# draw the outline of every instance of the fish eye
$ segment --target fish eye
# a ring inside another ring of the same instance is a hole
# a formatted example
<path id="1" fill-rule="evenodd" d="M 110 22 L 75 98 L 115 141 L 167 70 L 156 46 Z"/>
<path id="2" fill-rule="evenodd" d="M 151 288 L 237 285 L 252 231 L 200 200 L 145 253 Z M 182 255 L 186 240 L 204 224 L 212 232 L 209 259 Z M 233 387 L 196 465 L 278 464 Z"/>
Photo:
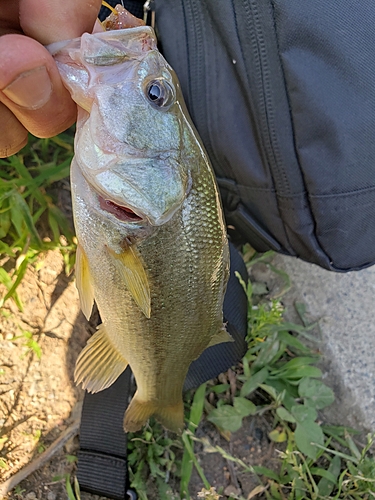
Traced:
<path id="1" fill-rule="evenodd" d="M 153 107 L 166 109 L 171 105 L 174 97 L 174 93 L 172 88 L 167 82 L 160 80 L 154 80 L 149 82 L 146 88 L 146 97 Z"/>

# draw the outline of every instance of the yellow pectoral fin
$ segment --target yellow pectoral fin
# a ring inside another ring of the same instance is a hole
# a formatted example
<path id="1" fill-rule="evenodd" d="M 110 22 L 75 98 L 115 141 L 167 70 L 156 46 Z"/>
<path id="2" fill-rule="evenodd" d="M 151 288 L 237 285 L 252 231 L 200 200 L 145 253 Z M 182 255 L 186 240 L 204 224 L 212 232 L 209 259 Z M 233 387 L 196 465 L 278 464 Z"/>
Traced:
<path id="1" fill-rule="evenodd" d="M 90 318 L 94 302 L 94 293 L 91 281 L 89 266 L 87 258 L 85 253 L 83 249 L 79 243 L 77 247 L 76 258 L 75 270 L 76 276 L 76 286 L 78 290 L 79 294 L 81 310 L 87 319 Z"/>
<path id="2" fill-rule="evenodd" d="M 127 288 L 131 294 L 134 300 L 147 318 L 150 318 L 151 312 L 151 299 L 148 278 L 140 256 L 135 246 L 129 246 L 119 254 L 108 248 L 109 253 L 113 258 L 116 266 Z"/>
<path id="3" fill-rule="evenodd" d="M 223 327 L 217 334 L 213 336 L 208 346 L 206 347 L 211 347 L 218 344 L 225 342 L 234 342 L 234 340 L 232 336 L 227 332 L 224 325 L 223 326 Z"/>
<path id="4" fill-rule="evenodd" d="M 103 324 L 98 327 L 97 332 L 90 338 L 77 360 L 74 376 L 75 382 L 78 384 L 82 383 L 82 387 L 93 394 L 107 388 L 117 379 L 126 368 L 128 363 L 117 349 L 111 344 Z"/>

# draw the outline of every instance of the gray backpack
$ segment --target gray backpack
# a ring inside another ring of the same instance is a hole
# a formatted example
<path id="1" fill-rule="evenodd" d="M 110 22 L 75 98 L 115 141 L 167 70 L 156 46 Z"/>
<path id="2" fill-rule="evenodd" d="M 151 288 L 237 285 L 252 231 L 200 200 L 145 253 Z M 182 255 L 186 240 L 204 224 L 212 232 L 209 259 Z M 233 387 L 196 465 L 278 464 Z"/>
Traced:
<path id="1" fill-rule="evenodd" d="M 178 74 L 189 109 L 216 171 L 229 227 L 260 251 L 271 249 L 298 257 L 334 271 L 346 271 L 363 268 L 375 263 L 375 5 L 373 0 L 329 2 L 322 0 L 155 0 L 156 28 L 164 55 Z"/>

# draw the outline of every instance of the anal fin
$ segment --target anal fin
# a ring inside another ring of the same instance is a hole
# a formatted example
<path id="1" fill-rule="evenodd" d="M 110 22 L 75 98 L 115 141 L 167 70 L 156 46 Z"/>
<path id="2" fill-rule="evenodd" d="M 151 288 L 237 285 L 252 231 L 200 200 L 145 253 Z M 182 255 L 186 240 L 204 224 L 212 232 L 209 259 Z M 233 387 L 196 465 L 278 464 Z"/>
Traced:
<path id="1" fill-rule="evenodd" d="M 75 270 L 76 278 L 76 286 L 78 290 L 80 302 L 81 309 L 86 318 L 89 320 L 92 310 L 94 302 L 94 292 L 92 287 L 89 267 L 88 260 L 84 251 L 79 243 L 77 247 L 76 258 Z"/>
<path id="2" fill-rule="evenodd" d="M 88 392 L 95 393 L 105 389 L 112 385 L 126 368 L 128 364 L 121 354 L 112 344 L 109 339 L 103 324 L 101 324 L 94 335 L 90 338 L 77 360 L 74 376 L 75 382 L 82 385 Z"/>
<path id="3" fill-rule="evenodd" d="M 147 318 L 150 318 L 151 312 L 151 299 L 148 278 L 142 262 L 141 257 L 135 246 L 131 245 L 118 254 L 108 247 L 108 251 L 113 258 L 116 266 L 127 288 L 131 294 L 134 300 Z"/>

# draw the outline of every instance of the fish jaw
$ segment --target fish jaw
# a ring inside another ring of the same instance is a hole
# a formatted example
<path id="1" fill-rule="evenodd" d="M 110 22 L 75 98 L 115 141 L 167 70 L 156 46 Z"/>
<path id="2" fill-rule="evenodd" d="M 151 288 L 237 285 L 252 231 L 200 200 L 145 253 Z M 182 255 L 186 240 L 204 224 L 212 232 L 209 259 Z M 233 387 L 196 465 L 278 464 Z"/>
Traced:
<path id="1" fill-rule="evenodd" d="M 179 155 L 172 152 L 162 153 L 146 158 L 139 154 L 127 154 L 114 148 L 108 152 L 108 146 L 103 146 L 103 136 L 99 140 L 96 124 L 101 121 L 95 103 L 90 114 L 81 109 L 78 115 L 79 131 L 76 136 L 75 143 L 75 162 L 92 190 L 96 192 L 97 196 L 119 207 L 123 207 L 134 213 L 141 220 L 152 226 L 159 226 L 167 222 L 182 205 L 189 191 L 191 184 L 189 171 L 181 166 L 182 161 Z"/>
<path id="2" fill-rule="evenodd" d="M 86 240 L 91 240 L 90 232 L 98 239 L 98 246 L 107 247 L 119 255 L 128 244 L 136 244 L 153 234 L 157 226 L 150 226 L 146 216 L 140 211 L 135 209 L 123 202 L 119 204 L 112 200 L 110 194 L 100 191 L 87 180 L 75 156 L 71 165 L 71 182 L 74 223 L 78 241 L 85 250 L 87 246 Z"/>
<path id="3" fill-rule="evenodd" d="M 117 164 L 110 169 L 105 169 L 93 175 L 88 175 L 84 168 L 81 168 L 77 160 L 78 167 L 92 190 L 94 204 L 96 208 L 114 215 L 119 219 L 128 222 L 146 223 L 148 225 L 157 227 L 168 222 L 181 207 L 184 202 L 190 186 L 189 177 L 181 175 L 180 169 L 175 167 L 174 160 L 148 159 L 142 160 L 135 160 Z"/>
<path id="4" fill-rule="evenodd" d="M 144 159 L 117 165 L 113 168 L 99 173 L 95 178 L 92 184 L 104 198 L 118 205 L 127 207 L 141 218 L 147 220 L 150 225 L 159 226 L 169 221 L 181 206 L 185 199 L 188 186 L 187 179 L 182 178 L 172 162 L 155 159 Z"/>

